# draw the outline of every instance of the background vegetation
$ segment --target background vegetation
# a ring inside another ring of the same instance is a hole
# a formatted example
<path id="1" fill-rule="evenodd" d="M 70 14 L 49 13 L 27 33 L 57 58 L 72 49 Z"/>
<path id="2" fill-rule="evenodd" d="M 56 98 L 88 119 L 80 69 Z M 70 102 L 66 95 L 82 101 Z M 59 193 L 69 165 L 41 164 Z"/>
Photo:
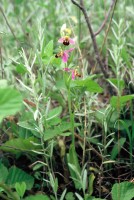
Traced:
<path id="1" fill-rule="evenodd" d="M 134 93 L 133 39 L 134 25 L 132 22 L 134 15 L 133 0 L 99 0 L 93 1 L 49 0 L 1 0 L 0 5 L 0 85 L 0 199 L 27 200 L 52 200 L 59 199 L 71 200 L 78 199 L 93 200 L 97 199 L 130 200 L 134 197 L 134 187 L 133 183 L 134 169 L 134 150 L 133 146 L 134 140 L 134 108 L 133 103 Z M 69 48 L 57 42 L 62 35 L 62 30 L 66 26 L 71 33 L 70 37 L 75 39 L 75 45 L 69 45 Z M 63 63 L 61 57 L 55 58 L 62 49 L 75 48 L 69 55 L 68 63 Z M 75 71 L 75 80 L 70 76 Z"/>

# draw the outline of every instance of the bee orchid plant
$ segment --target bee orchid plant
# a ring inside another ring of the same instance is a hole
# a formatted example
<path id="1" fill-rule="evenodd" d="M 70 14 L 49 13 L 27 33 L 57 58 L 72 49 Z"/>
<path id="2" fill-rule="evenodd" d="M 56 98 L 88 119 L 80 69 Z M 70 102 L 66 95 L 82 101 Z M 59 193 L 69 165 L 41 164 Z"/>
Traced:
<path id="1" fill-rule="evenodd" d="M 71 30 L 67 28 L 66 29 L 66 24 L 64 24 L 61 28 L 61 36 L 62 36 L 58 41 L 58 42 L 63 44 L 65 46 L 74 45 L 75 43 L 75 39 L 70 37 L 71 33 Z M 67 63 L 69 58 L 69 53 L 73 51 L 76 48 L 71 48 L 66 50 L 62 50 L 62 49 L 61 47 L 61 51 L 54 56 L 57 58 L 59 58 L 60 57 L 64 63 Z M 73 73 L 72 74 L 72 80 L 74 80 L 76 76 L 78 77 L 82 77 L 80 76 L 82 75 L 78 74 L 77 69 L 71 69 L 66 67 L 65 66 L 64 71 L 69 72 Z"/>

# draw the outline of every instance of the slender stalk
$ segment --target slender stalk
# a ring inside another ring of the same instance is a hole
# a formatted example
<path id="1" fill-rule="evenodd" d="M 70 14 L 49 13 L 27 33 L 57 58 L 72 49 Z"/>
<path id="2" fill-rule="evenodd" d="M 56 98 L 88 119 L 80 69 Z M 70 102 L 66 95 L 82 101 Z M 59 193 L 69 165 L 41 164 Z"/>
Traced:
<path id="1" fill-rule="evenodd" d="M 70 88 L 68 90 L 68 105 L 69 109 L 70 121 L 71 125 L 72 139 L 72 144 L 74 148 L 75 146 L 75 141 L 74 128 L 74 115 L 72 111 L 71 99 L 71 95 Z"/>
<path id="2" fill-rule="evenodd" d="M 114 7 L 113 5 L 112 13 L 110 19 L 110 23 L 109 21 L 108 27 L 106 31 L 105 37 L 101 48 L 100 53 L 101 53 L 103 48 L 104 48 L 105 43 L 107 39 L 107 38 L 111 25 L 114 14 L 115 8 L 118 0 L 115 0 Z"/>
<path id="3" fill-rule="evenodd" d="M 110 7 L 107 14 L 106 13 L 105 18 L 98 30 L 99 31 L 97 31 L 93 34 L 96 36 L 102 31 L 106 24 L 110 15 L 115 3 L 115 0 L 112 0 L 111 3 Z"/>
<path id="4" fill-rule="evenodd" d="M 18 42 L 18 40 L 11 26 L 10 25 L 10 24 L 6 16 L 2 7 L 0 5 L 0 11 L 4 18 L 6 22 L 6 23 L 10 30 L 15 40 Z"/>
<path id="5" fill-rule="evenodd" d="M 86 114 L 87 116 L 86 102 L 86 97 L 84 97 L 84 114 L 85 118 L 84 123 L 84 134 L 83 147 L 83 155 L 82 162 L 82 166 L 84 166 L 85 159 L 86 145 L 86 141 L 87 127 L 87 118 Z"/>
<path id="6" fill-rule="evenodd" d="M 2 50 L 2 38 L 0 38 L 0 57 L 1 71 L 1 77 L 3 80 L 4 76 L 4 72 L 3 63 Z"/>

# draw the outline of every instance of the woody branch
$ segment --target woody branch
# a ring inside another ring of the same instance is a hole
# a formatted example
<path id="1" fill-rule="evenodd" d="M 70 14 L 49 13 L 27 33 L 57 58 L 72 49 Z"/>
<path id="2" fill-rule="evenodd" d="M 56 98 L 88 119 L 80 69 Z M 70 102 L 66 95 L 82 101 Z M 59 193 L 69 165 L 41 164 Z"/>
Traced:
<path id="1" fill-rule="evenodd" d="M 77 6 L 82 12 L 85 18 L 85 20 L 87 24 L 88 28 L 91 38 L 94 49 L 96 59 L 106 79 L 107 77 L 108 79 L 108 74 L 104 68 L 104 66 L 101 60 L 97 44 L 96 39 L 96 35 L 98 35 L 102 30 L 105 26 L 109 16 L 113 7 L 115 3 L 115 0 L 112 0 L 112 2 L 110 6 L 109 10 L 102 24 L 96 33 L 94 33 L 91 25 L 90 20 L 87 14 L 86 9 L 85 9 L 83 0 L 80 0 L 80 4 L 75 1 L 76 0 L 71 0 L 73 4 Z"/>

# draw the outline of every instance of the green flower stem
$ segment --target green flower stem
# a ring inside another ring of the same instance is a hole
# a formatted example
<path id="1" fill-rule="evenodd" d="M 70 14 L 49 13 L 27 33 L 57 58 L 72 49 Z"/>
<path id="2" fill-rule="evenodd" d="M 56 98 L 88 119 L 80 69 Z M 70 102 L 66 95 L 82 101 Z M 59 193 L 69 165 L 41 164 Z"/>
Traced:
<path id="1" fill-rule="evenodd" d="M 68 90 L 68 105 L 69 109 L 70 121 L 71 125 L 72 139 L 72 144 L 75 148 L 75 142 L 74 129 L 74 113 L 72 111 L 71 99 L 71 95 L 70 88 Z"/>

